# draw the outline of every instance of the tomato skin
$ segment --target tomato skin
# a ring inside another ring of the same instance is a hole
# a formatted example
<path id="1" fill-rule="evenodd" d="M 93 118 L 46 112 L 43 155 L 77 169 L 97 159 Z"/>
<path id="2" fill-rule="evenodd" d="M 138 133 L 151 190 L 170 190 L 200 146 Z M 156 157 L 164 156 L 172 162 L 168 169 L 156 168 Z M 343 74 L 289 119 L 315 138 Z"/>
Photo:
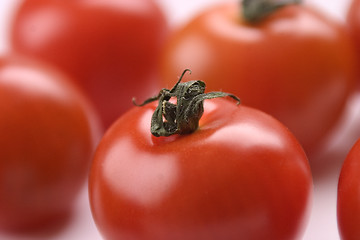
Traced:
<path id="1" fill-rule="evenodd" d="M 193 78 L 206 81 L 208 90 L 231 92 L 239 96 L 243 104 L 262 110 L 280 120 L 292 131 L 309 155 L 316 151 L 319 144 L 334 125 L 342 111 L 355 82 L 355 64 L 354 47 L 347 31 L 343 26 L 327 18 L 320 13 L 304 5 L 297 5 L 284 7 L 255 25 L 248 24 L 239 14 L 240 10 L 237 3 L 230 3 L 213 7 L 194 18 L 186 25 L 176 31 L 167 43 L 163 54 L 161 68 L 164 83 L 167 88 L 174 82 L 173 76 L 185 68 L 190 68 L 193 72 Z"/>
<path id="2" fill-rule="evenodd" d="M 359 180 L 360 172 L 360 140 L 358 140 L 350 151 L 343 164 L 339 178 L 338 188 L 337 205 L 337 214 L 338 226 L 341 239 L 345 240 L 360 239 L 360 231 L 358 225 L 360 221 L 360 178 Z"/>
<path id="3" fill-rule="evenodd" d="M 156 107 L 154 104 L 132 109 L 115 122 L 101 140 L 94 157 L 89 180 L 89 193 L 91 208 L 96 225 L 106 239 L 136 239 L 140 240 L 157 239 L 198 239 L 293 239 L 300 233 L 307 218 L 309 202 L 312 196 L 312 180 L 307 158 L 298 142 L 288 130 L 275 119 L 259 111 L 243 106 L 237 106 L 233 102 L 222 99 L 205 100 L 205 111 L 197 131 L 189 135 L 156 138 L 150 134 L 150 122 L 151 116 Z"/>
<path id="4" fill-rule="evenodd" d="M 92 155 L 96 145 L 101 135 L 101 130 L 92 107 L 79 91 L 70 82 L 68 78 L 41 64 L 21 58 L 9 57 L 0 58 L 0 184 L 0 228 L 11 231 L 34 230 L 59 221 L 68 214 L 74 201 L 86 180 Z"/>
<path id="5" fill-rule="evenodd" d="M 11 44 L 13 50 L 51 63 L 73 77 L 77 84 L 86 92 L 93 102 L 101 116 L 105 127 L 107 127 L 132 105 L 131 98 L 152 95 L 154 91 L 158 89 L 158 74 L 155 70 L 161 48 L 167 32 L 167 24 L 163 14 L 153 1 L 149 0 L 75 0 L 71 1 L 43 0 L 24 0 L 17 13 L 12 27 Z"/>

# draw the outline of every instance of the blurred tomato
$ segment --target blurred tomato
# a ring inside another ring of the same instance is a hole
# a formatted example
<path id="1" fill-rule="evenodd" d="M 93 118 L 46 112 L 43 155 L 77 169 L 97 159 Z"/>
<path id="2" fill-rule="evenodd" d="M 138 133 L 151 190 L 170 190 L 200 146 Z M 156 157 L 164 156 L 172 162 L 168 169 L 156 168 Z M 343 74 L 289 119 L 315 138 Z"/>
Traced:
<path id="1" fill-rule="evenodd" d="M 158 87 L 157 83 L 158 79 L 156 68 L 160 48 L 166 35 L 167 25 L 162 13 L 152 0 L 37 0 L 25 0 L 20 7 L 16 15 L 12 29 L 12 46 L 14 50 L 50 62 L 74 77 L 77 83 L 90 97 L 101 115 L 104 125 L 108 126 L 122 113 L 132 105 L 131 100 L 134 96 L 138 97 L 151 95 Z"/>
<path id="2" fill-rule="evenodd" d="M 337 210 L 339 232 L 342 240 L 355 240 L 360 239 L 360 230 L 359 226 L 360 218 L 360 154 L 360 140 L 358 140 L 353 147 L 346 158 L 342 167 L 341 173 L 339 178 L 338 189 Z"/>
<path id="3" fill-rule="evenodd" d="M 106 239 L 168 240 L 249 239 L 294 239 L 299 235 L 306 221 L 312 192 L 312 179 L 306 155 L 294 136 L 278 121 L 264 113 L 223 99 L 205 101 L 204 113 L 197 130 L 191 134 L 157 138 L 151 135 L 150 130 L 152 115 L 156 107 L 156 103 L 132 109 L 115 122 L 102 139 L 97 149 L 91 169 L 89 185 L 89 193 L 92 212 L 98 229 Z"/>
<path id="4" fill-rule="evenodd" d="M 237 2 L 212 7 L 197 16 L 186 25 L 177 30 L 171 37 L 166 45 L 161 68 L 164 81 L 168 86 L 173 83 L 175 75 L 185 68 L 193 69 L 193 78 L 206 80 L 209 91 L 216 91 L 220 90 L 233 93 L 240 97 L 242 103 L 262 110 L 274 116 L 285 124 L 295 135 L 308 153 L 313 153 L 319 144 L 337 121 L 343 109 L 355 81 L 355 62 L 354 49 L 348 33 L 343 26 L 316 10 L 304 5 L 290 5 L 279 9 L 263 19 L 255 23 L 250 23 L 245 20 L 240 13 L 242 9 Z"/>
<path id="5" fill-rule="evenodd" d="M 0 216 L 0 228 L 11 230 L 35 228 L 56 221 L 68 213 L 75 198 L 85 182 L 94 147 L 100 136 L 99 125 L 93 110 L 87 101 L 74 86 L 70 84 L 66 77 L 40 64 L 17 58 L 0 58 Z"/>

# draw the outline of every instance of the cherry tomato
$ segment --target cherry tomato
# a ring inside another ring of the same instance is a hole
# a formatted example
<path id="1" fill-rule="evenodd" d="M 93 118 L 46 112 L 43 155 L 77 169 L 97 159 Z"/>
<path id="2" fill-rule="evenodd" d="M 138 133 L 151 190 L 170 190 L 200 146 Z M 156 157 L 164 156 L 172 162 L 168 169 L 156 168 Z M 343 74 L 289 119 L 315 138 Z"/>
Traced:
<path id="1" fill-rule="evenodd" d="M 0 58 L 0 184 L 0 228 L 12 231 L 25 230 L 44 227 L 44 225 L 56 222 L 71 212 L 71 206 L 86 180 L 92 155 L 96 144 L 100 140 L 101 130 L 92 107 L 83 95 L 72 85 L 67 77 L 39 63 L 15 57 Z"/>
<path id="2" fill-rule="evenodd" d="M 102 118 L 105 127 L 109 126 L 122 113 L 132 105 L 131 98 L 150 95 L 158 88 L 158 73 L 155 69 L 159 56 L 159 50 L 163 43 L 167 32 L 167 24 L 163 14 L 154 2 L 150 0 L 73 0 L 69 1 L 45 0 L 24 0 L 17 13 L 12 27 L 11 40 L 13 50 L 48 62 L 58 67 L 69 75 L 73 76 L 76 82 L 87 94 L 92 101 Z"/>
<path id="3" fill-rule="evenodd" d="M 205 100 L 205 109 L 197 130 L 193 133 L 185 135 L 173 135 L 169 137 L 153 137 L 150 132 L 150 121 L 157 104 L 150 104 L 132 109 L 117 120 L 100 141 L 92 164 L 89 182 L 89 194 L 92 213 L 96 224 L 104 238 L 109 239 L 165 240 L 240 239 L 293 239 L 300 234 L 307 217 L 309 201 L 312 195 L 312 179 L 306 155 L 294 136 L 276 119 L 260 111 L 243 106 L 239 106 L 225 99 Z"/>
<path id="4" fill-rule="evenodd" d="M 340 175 L 339 180 L 338 187 L 337 210 L 338 223 L 339 231 L 341 238 L 345 240 L 360 239 L 360 230 L 358 224 L 360 221 L 360 156 L 360 140 L 358 140 L 353 147 L 346 158 L 343 164 Z"/>
<path id="5" fill-rule="evenodd" d="M 283 7 L 256 23 L 248 23 L 241 14 L 241 6 L 235 3 L 224 3 L 208 9 L 197 16 L 172 34 L 166 45 L 162 59 L 161 69 L 165 86 L 172 84 L 173 76 L 185 68 L 191 68 L 194 78 L 206 80 L 209 91 L 216 91 L 220 90 L 233 93 L 240 97 L 243 104 L 262 110 L 280 120 L 292 131 L 309 155 L 315 152 L 321 142 L 336 123 L 344 107 L 355 81 L 355 63 L 354 48 L 349 35 L 344 26 L 325 16 L 321 12 L 304 5 L 291 5 Z"/>

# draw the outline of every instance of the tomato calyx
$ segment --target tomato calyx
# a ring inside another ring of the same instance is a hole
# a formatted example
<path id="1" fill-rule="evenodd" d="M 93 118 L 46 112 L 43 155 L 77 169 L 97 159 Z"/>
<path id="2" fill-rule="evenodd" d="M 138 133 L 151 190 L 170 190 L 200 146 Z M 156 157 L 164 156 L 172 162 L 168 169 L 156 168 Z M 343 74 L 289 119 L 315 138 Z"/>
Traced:
<path id="1" fill-rule="evenodd" d="M 132 100 L 135 106 L 143 106 L 151 102 L 158 100 L 159 103 L 152 116 L 151 123 L 151 133 L 157 137 L 164 136 L 166 137 L 175 134 L 189 134 L 195 131 L 199 125 L 199 121 L 203 114 L 204 110 L 203 103 L 205 99 L 210 99 L 227 96 L 232 98 L 237 101 L 237 105 L 240 103 L 240 99 L 236 96 L 232 94 L 223 92 L 213 92 L 205 93 L 206 83 L 200 80 L 194 80 L 182 83 L 181 82 L 186 72 L 192 73 L 190 69 L 185 69 L 179 79 L 171 90 L 163 88 L 159 93 L 159 94 L 146 100 L 141 104 L 136 103 L 135 99 Z M 176 99 L 176 103 L 170 102 L 170 101 L 174 96 Z"/>
<path id="2" fill-rule="evenodd" d="M 243 18 L 249 23 L 254 23 L 258 22 L 278 9 L 288 5 L 295 4 L 299 4 L 303 1 L 299 0 L 242 0 L 241 2 L 242 6 L 242 10 Z"/>

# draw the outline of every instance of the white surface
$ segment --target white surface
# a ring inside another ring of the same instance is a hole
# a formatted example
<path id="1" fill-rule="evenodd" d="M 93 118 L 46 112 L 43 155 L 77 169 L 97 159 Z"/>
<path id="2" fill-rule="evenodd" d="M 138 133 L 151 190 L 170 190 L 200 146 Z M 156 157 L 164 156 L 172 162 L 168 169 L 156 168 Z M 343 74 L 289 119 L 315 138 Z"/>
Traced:
<path id="1" fill-rule="evenodd" d="M 309 222 L 305 231 L 303 239 L 308 240 L 334 240 L 339 239 L 336 220 L 336 196 L 338 176 L 342 162 L 351 146 L 360 135 L 360 130 L 356 123 L 358 123 L 360 118 L 360 96 L 355 96 L 350 102 L 346 113 L 340 126 L 334 133 L 335 136 L 326 148 L 323 153 L 319 154 L 316 167 L 314 165 L 314 182 L 315 188 L 313 206 Z M 89 207 L 86 188 L 85 187 L 76 204 L 74 214 L 69 223 L 55 234 L 24 236 L 5 235 L 4 233 L 0 233 L 0 239 L 18 240 L 19 239 L 39 239 L 96 240 L 101 238 L 93 222 Z M 166 13 L 171 24 L 178 25 L 184 22 L 199 11 L 204 7 L 225 0 L 158 0 Z M 7 33 L 9 29 L 9 20 L 19 0 L 0 0 L 0 55 L 3 55 L 7 50 Z M 349 0 L 309 0 L 306 2 L 320 7 L 339 20 L 343 20 L 344 16 L 349 4 Z"/>

